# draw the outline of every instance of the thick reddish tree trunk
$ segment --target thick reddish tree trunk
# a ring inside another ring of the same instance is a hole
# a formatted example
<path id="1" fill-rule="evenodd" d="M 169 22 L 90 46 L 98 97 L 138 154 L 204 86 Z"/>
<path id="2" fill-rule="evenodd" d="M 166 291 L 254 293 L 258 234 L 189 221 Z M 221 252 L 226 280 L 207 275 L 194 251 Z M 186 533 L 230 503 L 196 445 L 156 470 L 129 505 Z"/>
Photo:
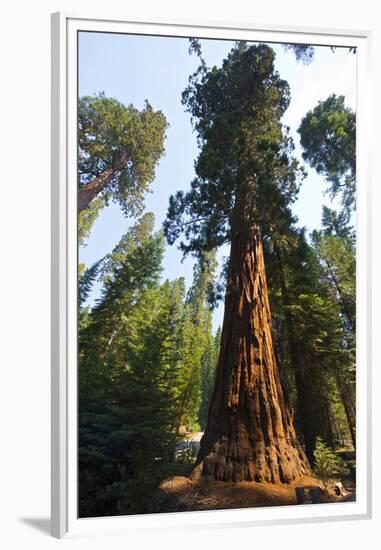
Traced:
<path id="1" fill-rule="evenodd" d="M 210 407 L 207 428 L 202 439 L 194 473 L 212 477 L 216 480 L 289 482 L 309 472 L 308 462 L 294 431 L 291 414 L 283 394 L 274 352 L 269 304 L 261 237 L 258 228 L 236 233 L 232 238 L 225 309 L 216 381 Z"/>
<path id="2" fill-rule="evenodd" d="M 119 172 L 124 168 L 129 156 L 125 153 L 109 167 L 102 172 L 99 176 L 95 178 L 89 183 L 82 188 L 78 190 L 77 206 L 78 212 L 80 212 L 88 207 L 90 203 L 107 185 L 115 176 Z"/>

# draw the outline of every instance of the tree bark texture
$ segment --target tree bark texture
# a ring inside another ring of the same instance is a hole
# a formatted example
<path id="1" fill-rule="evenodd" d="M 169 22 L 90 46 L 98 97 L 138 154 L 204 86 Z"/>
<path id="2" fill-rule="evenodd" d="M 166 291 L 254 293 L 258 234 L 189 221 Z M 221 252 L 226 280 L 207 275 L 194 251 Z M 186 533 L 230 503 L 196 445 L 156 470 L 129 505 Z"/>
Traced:
<path id="1" fill-rule="evenodd" d="M 80 212 L 87 208 L 92 200 L 100 193 L 115 176 L 117 172 L 120 172 L 124 167 L 129 156 L 125 154 L 120 156 L 110 167 L 106 169 L 89 183 L 82 188 L 78 190 L 77 206 L 78 212 Z"/>
<path id="2" fill-rule="evenodd" d="M 254 229 L 238 232 L 232 237 L 224 318 L 215 386 L 210 407 L 207 425 L 195 466 L 195 473 L 226 481 L 289 482 L 309 472 L 308 462 L 294 431 L 291 413 L 283 394 L 275 357 L 262 243 L 259 229 Z"/>

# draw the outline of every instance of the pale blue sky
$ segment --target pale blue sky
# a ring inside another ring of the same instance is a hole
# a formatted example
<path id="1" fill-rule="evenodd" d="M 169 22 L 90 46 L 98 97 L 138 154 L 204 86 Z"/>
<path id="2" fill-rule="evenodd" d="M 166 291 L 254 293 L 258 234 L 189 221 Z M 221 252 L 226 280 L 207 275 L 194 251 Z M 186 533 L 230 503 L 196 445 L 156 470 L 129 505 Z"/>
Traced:
<path id="1" fill-rule="evenodd" d="M 155 213 L 156 227 L 160 228 L 166 214 L 169 196 L 180 189 L 186 190 L 194 176 L 194 161 L 197 156 L 196 136 L 192 131 L 190 117 L 181 104 L 181 94 L 187 84 L 189 75 L 197 68 L 198 58 L 188 55 L 189 39 L 81 32 L 79 36 L 79 95 L 90 95 L 103 91 L 109 97 L 114 97 L 126 105 L 131 103 L 138 108 L 142 108 L 147 98 L 155 110 L 162 110 L 170 124 L 165 145 L 165 156 L 161 159 L 156 171 L 156 176 L 146 201 L 146 209 Z M 282 77 L 289 82 L 291 90 L 291 104 L 284 117 L 284 123 L 290 126 L 296 146 L 296 155 L 300 156 L 299 139 L 296 130 L 305 113 L 332 93 L 345 95 L 347 104 L 355 110 L 356 98 L 356 56 L 343 49 L 337 49 L 334 54 L 328 47 L 317 47 L 314 61 L 308 66 L 296 62 L 293 52 L 283 50 L 281 45 L 273 45 L 276 55 L 276 66 Z M 88 266 L 112 250 L 133 221 L 124 218 L 118 205 L 111 204 L 101 212 L 93 227 L 86 247 L 82 247 L 79 252 L 80 261 Z M 310 230 L 320 227 L 322 204 L 330 204 L 329 198 L 323 194 L 325 185 L 321 178 L 307 166 L 308 174 L 294 207 L 300 226 L 305 226 Z M 175 246 L 168 246 L 165 254 L 163 278 L 185 277 L 187 287 L 191 284 L 193 259 L 189 257 L 183 261 L 180 253 Z M 217 40 L 201 40 L 202 50 L 208 66 L 219 65 L 232 46 L 232 42 Z M 223 304 L 214 313 L 214 329 L 222 322 Z M 88 302 L 92 304 L 99 291 L 99 286 L 95 285 Z M 220 258 L 229 252 L 226 248 L 219 253 Z"/>

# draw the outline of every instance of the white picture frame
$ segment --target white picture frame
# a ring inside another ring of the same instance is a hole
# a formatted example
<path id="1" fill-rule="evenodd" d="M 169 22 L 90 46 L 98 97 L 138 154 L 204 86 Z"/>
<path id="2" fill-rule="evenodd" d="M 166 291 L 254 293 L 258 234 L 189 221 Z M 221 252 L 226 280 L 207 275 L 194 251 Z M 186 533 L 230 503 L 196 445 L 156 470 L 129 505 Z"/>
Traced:
<path id="1" fill-rule="evenodd" d="M 371 518 L 371 512 L 371 370 L 370 353 L 371 347 L 371 294 L 370 220 L 369 143 L 369 115 L 368 111 L 370 40 L 369 31 L 270 26 L 228 22 L 152 20 L 125 20 L 119 16 L 95 17 L 88 14 L 56 13 L 52 15 L 52 512 L 52 535 L 59 538 L 66 536 L 125 533 L 133 528 L 163 526 L 193 527 L 227 525 L 255 525 Z M 166 35 L 191 37 L 243 39 L 268 42 L 302 43 L 356 47 L 357 51 L 357 212 L 357 394 L 357 502 L 302 506 L 284 506 L 280 507 L 82 519 L 77 518 L 77 350 L 77 241 L 76 172 L 77 34 L 79 30 Z"/>

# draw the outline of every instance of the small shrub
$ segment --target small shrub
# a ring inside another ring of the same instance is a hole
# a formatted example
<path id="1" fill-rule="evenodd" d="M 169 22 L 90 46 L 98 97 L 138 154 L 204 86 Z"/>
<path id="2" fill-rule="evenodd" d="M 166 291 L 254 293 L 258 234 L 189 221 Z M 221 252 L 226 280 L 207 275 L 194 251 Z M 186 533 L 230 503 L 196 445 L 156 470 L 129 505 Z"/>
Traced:
<path id="1" fill-rule="evenodd" d="M 341 474 L 347 472 L 347 468 L 344 461 L 328 446 L 324 443 L 323 439 L 318 436 L 314 453 L 315 463 L 315 474 L 323 481 L 325 488 L 329 479 L 334 479 Z"/>

